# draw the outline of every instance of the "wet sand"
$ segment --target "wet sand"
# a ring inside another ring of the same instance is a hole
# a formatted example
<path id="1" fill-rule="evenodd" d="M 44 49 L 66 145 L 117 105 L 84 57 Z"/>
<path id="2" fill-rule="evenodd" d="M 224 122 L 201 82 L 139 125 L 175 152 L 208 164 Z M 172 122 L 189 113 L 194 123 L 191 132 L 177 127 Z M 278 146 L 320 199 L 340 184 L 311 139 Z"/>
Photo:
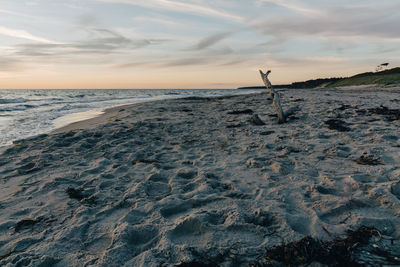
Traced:
<path id="1" fill-rule="evenodd" d="M 400 120 L 396 112 L 400 107 L 400 89 L 353 88 L 322 90 L 283 90 L 283 110 L 296 106 L 301 109 L 284 124 L 278 124 L 271 101 L 266 93 L 228 97 L 175 99 L 128 105 L 111 109 L 101 116 L 64 127 L 50 134 L 19 141 L 0 152 L 0 264 L 32 266 L 173 266 L 181 263 L 217 259 L 221 266 L 246 266 L 250 263 L 264 263 L 266 249 L 310 236 L 320 240 L 334 240 L 361 226 L 375 227 L 383 238 L 373 244 L 394 255 L 400 252 Z M 256 113 L 266 123 L 262 126 L 254 125 L 250 119 Z M 379 261 L 378 257 L 361 255 L 359 261 Z"/>

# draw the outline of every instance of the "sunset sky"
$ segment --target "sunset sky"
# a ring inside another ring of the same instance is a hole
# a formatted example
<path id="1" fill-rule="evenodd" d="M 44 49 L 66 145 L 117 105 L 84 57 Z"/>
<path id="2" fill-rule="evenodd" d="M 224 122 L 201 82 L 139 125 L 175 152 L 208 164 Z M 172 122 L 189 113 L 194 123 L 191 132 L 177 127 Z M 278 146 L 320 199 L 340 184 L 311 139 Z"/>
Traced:
<path id="1" fill-rule="evenodd" d="M 98 0 L 2 0 L 0 7 L 0 88 L 6 89 L 23 88 L 31 89 L 42 88 L 235 88 L 241 86 L 262 85 L 257 69 L 272 69 L 270 78 L 273 85 L 321 77 L 347 76 L 366 71 L 373 71 L 377 64 L 390 62 L 389 68 L 400 66 L 400 0 L 247 0 Z"/>

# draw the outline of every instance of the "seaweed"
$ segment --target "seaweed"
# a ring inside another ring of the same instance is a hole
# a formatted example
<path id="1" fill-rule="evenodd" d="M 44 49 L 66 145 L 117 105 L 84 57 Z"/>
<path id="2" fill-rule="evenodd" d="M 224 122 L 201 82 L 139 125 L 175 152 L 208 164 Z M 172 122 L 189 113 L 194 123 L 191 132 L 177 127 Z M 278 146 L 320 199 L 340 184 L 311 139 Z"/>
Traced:
<path id="1" fill-rule="evenodd" d="M 373 227 L 362 226 L 356 230 L 348 230 L 346 236 L 342 238 L 324 242 L 309 236 L 305 237 L 298 241 L 293 242 L 276 246 L 266 249 L 266 253 L 257 257 L 251 262 L 241 260 L 241 255 L 237 253 L 238 251 L 232 248 L 228 249 L 223 252 L 213 256 L 197 251 L 191 250 L 194 259 L 190 261 L 178 263 L 175 267 L 179 267 L 196 266 L 200 267 L 217 266 L 250 266 L 254 267 L 269 266 L 307 266 L 314 263 L 319 263 L 328 266 L 365 266 L 365 259 L 370 264 L 378 262 L 384 264 L 394 265 L 398 266 L 400 263 L 399 256 L 394 255 L 387 251 L 370 244 L 370 239 L 374 236 L 378 237 L 382 240 L 381 234 L 379 230 Z M 362 254 L 367 253 L 370 257 L 366 259 Z"/>
<path id="2" fill-rule="evenodd" d="M 390 121 L 400 120 L 400 109 L 391 109 L 385 106 L 381 105 L 381 106 L 374 108 L 366 109 L 362 109 L 356 110 L 357 113 L 361 115 L 375 115 L 373 114 L 379 115 L 383 115 L 386 119 L 387 121 L 392 122 Z"/>
<path id="3" fill-rule="evenodd" d="M 16 224 L 14 231 L 16 233 L 20 232 L 22 230 L 29 228 L 33 228 L 33 224 L 34 225 L 39 222 L 36 220 L 29 219 L 25 219 L 20 221 Z"/>
<path id="4" fill-rule="evenodd" d="M 305 237 L 299 241 L 294 242 L 274 247 L 268 250 L 265 258 L 267 265 L 274 265 L 278 263 L 282 263 L 286 265 L 291 265 L 296 266 L 304 264 L 310 264 L 313 262 L 317 262 L 331 266 L 362 266 L 357 261 L 354 254 L 359 246 L 363 245 L 367 245 L 370 239 L 374 235 L 380 235 L 380 231 L 375 228 L 361 226 L 358 230 L 354 231 L 349 230 L 347 233 L 347 237 L 325 242 L 309 237 Z"/>
<path id="5" fill-rule="evenodd" d="M 360 157 L 353 160 L 355 162 L 361 165 L 378 165 L 382 164 L 382 161 L 377 157 L 373 155 L 368 155 L 364 153 L 364 154 L 360 156 Z"/>
<path id="6" fill-rule="evenodd" d="M 80 201 L 81 200 L 87 197 L 86 195 L 82 194 L 81 190 L 78 190 L 74 188 L 70 187 L 68 187 L 66 191 L 66 192 L 71 199 L 76 199 Z"/>
<path id="7" fill-rule="evenodd" d="M 253 114 L 253 110 L 249 109 L 244 109 L 246 110 L 234 110 L 227 113 L 231 115 L 247 114 Z"/>
<path id="8" fill-rule="evenodd" d="M 85 194 L 80 190 L 78 190 L 72 187 L 68 187 L 66 191 L 67 195 L 68 193 L 69 198 L 78 200 L 79 201 L 83 201 L 85 205 L 86 204 L 91 205 L 95 205 L 96 203 L 95 197 L 90 195 L 91 194 Z"/>
<path id="9" fill-rule="evenodd" d="M 265 136 L 268 135 L 275 133 L 274 131 L 265 131 L 263 132 L 262 132 L 259 134 Z"/>
<path id="10" fill-rule="evenodd" d="M 327 124 L 329 129 L 336 130 L 342 132 L 348 131 L 352 130 L 347 126 L 347 123 L 341 120 L 337 119 L 330 119 L 326 121 L 325 120 L 325 124 Z"/>
<path id="11" fill-rule="evenodd" d="M 238 124 L 230 124 L 225 127 L 229 129 L 230 128 L 237 128 L 242 126 L 242 124 L 240 123 L 236 123 Z"/>

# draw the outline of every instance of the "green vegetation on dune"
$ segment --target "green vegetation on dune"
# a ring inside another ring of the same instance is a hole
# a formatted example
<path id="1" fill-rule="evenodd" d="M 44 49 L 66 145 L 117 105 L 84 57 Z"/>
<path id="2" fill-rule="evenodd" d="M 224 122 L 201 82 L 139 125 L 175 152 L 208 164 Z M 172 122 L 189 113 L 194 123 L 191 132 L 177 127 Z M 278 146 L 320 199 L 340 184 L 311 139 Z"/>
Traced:
<path id="1" fill-rule="evenodd" d="M 378 72 L 372 73 L 374 72 L 369 72 L 356 75 L 348 78 L 344 78 L 337 81 L 333 83 L 328 84 L 327 87 L 351 86 L 358 85 L 378 84 L 379 85 L 393 85 L 400 84 L 400 68 L 394 68 L 389 70 Z"/>
<path id="2" fill-rule="evenodd" d="M 344 78 L 322 78 L 316 79 L 300 82 L 295 82 L 291 84 L 283 85 L 274 85 L 275 88 L 281 88 L 304 89 L 334 87 L 350 86 L 365 85 L 370 85 L 374 84 L 383 86 L 392 85 L 400 85 L 400 67 L 394 68 L 377 72 L 367 72 L 355 75 L 350 77 Z M 255 86 L 253 87 L 242 87 L 237 89 L 265 89 L 265 86 Z"/>

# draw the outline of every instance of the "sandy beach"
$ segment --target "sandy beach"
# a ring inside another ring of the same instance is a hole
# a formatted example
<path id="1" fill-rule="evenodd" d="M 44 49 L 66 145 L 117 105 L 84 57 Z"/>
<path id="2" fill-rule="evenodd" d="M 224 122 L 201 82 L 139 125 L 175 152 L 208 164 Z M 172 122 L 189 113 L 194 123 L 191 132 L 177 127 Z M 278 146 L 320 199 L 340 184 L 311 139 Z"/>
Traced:
<path id="1" fill-rule="evenodd" d="M 201 262 L 210 266 L 242 266 L 270 264 L 265 256 L 268 248 L 300 240 L 307 236 L 323 241 L 329 241 L 344 237 L 348 230 L 355 230 L 362 226 L 377 228 L 378 234 L 358 250 L 356 259 L 359 264 L 400 262 L 400 88 L 355 88 L 302 90 L 282 90 L 283 110 L 298 106 L 299 110 L 283 124 L 278 124 L 271 100 L 265 91 L 259 94 L 225 97 L 164 100 L 117 107 L 96 118 L 72 124 L 49 134 L 18 141 L 0 151 L 0 266 L 183 266 Z M 250 119 L 256 113 L 266 125 L 255 125 Z"/>

